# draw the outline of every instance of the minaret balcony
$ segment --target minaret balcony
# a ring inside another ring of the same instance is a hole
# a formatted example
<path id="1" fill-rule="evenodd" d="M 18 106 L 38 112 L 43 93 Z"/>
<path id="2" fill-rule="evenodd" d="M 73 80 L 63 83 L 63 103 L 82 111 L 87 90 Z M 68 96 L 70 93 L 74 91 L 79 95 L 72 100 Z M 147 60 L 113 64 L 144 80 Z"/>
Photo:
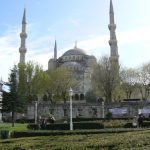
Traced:
<path id="1" fill-rule="evenodd" d="M 26 53 L 27 51 L 27 49 L 23 47 L 20 47 L 19 50 L 20 53 Z"/>
<path id="2" fill-rule="evenodd" d="M 109 24 L 108 26 L 109 30 L 113 30 L 111 29 L 115 30 L 116 28 L 116 24 Z"/>
<path id="3" fill-rule="evenodd" d="M 110 39 L 109 41 L 109 45 L 115 44 L 116 45 L 117 44 L 117 40 L 115 39 Z"/>
<path id="4" fill-rule="evenodd" d="M 20 33 L 20 37 L 23 38 L 27 38 L 27 34 L 25 33 Z"/>

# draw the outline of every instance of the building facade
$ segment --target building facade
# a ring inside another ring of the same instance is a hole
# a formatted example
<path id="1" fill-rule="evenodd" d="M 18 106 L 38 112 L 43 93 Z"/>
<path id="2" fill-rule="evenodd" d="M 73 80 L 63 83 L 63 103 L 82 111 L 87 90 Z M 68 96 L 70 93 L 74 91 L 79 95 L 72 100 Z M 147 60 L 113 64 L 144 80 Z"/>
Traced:
<path id="1" fill-rule="evenodd" d="M 57 56 L 57 43 L 55 40 L 54 51 L 54 58 L 49 60 L 48 63 L 48 70 L 51 71 L 55 70 L 56 68 L 63 67 L 70 69 L 74 71 L 74 76 L 76 79 L 80 84 L 76 87 L 73 90 L 75 96 L 75 100 L 79 100 L 78 103 L 73 103 L 73 117 L 103 117 L 104 115 L 104 106 L 100 103 L 90 104 L 86 103 L 85 98 L 85 94 L 90 90 L 91 86 L 91 77 L 93 65 L 97 63 L 96 60 L 95 56 L 86 54 L 84 50 L 79 48 L 78 47 L 76 42 L 74 48 L 70 49 L 63 54 L 62 56 L 58 57 Z M 110 61 L 113 62 L 119 63 L 119 57 L 118 53 L 117 40 L 115 31 L 116 29 L 116 25 L 114 19 L 114 12 L 113 7 L 112 0 L 110 0 L 110 8 L 109 15 L 110 21 L 108 26 L 110 33 L 110 38 L 109 42 L 110 48 Z M 49 113 L 53 114 L 57 119 L 64 117 L 67 117 L 69 114 L 69 104 L 55 104 L 55 105 L 50 103 L 40 102 L 38 105 L 38 114 Z M 27 36 L 26 31 L 26 12 L 24 9 L 24 12 L 22 22 L 22 31 L 20 34 L 21 41 L 21 45 L 19 49 L 20 55 L 20 63 L 25 63 L 25 55 L 27 51 L 26 46 L 26 40 Z M 36 109 L 34 104 L 32 104 L 28 107 L 27 116 L 30 119 L 35 117 L 35 111 Z M 83 101 L 83 103 L 79 102 Z"/>
<path id="2" fill-rule="evenodd" d="M 60 57 L 57 60 L 57 45 L 55 40 L 54 53 L 54 59 L 50 59 L 48 63 L 48 69 L 49 71 L 53 71 L 55 69 L 60 67 L 62 68 L 66 68 L 73 71 L 73 75 L 76 80 L 79 84 L 73 89 L 74 96 L 74 100 L 84 100 L 84 96 L 91 88 L 91 72 L 92 74 L 94 64 L 96 64 L 96 60 L 95 56 L 89 55 L 86 54 L 85 51 L 77 47 L 77 43 L 76 43 L 74 48 L 67 51 Z"/>

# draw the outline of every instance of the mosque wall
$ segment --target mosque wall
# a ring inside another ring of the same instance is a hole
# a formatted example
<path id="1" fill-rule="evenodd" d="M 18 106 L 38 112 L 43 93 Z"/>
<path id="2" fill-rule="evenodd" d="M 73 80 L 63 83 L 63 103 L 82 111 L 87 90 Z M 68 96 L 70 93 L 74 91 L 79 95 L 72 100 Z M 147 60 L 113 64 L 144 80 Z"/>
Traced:
<path id="1" fill-rule="evenodd" d="M 103 118 L 104 115 L 106 117 L 106 115 L 109 111 L 110 112 L 112 113 L 113 117 L 126 117 L 124 118 L 136 116 L 140 113 L 144 113 L 142 114 L 146 117 L 149 117 L 150 113 L 150 101 L 146 102 L 138 101 L 140 102 L 120 102 L 105 104 L 104 102 L 104 106 L 102 102 L 92 103 L 73 103 L 72 107 L 73 109 L 73 118 Z M 63 103 L 58 104 L 54 104 L 46 103 L 43 102 L 38 104 L 38 116 L 45 114 L 51 114 L 57 119 L 69 118 L 70 114 L 70 106 L 69 102 L 65 104 Z M 32 105 L 28 106 L 28 111 L 26 115 L 28 119 L 34 119 L 34 113 L 35 109 L 34 104 L 30 104 Z"/>

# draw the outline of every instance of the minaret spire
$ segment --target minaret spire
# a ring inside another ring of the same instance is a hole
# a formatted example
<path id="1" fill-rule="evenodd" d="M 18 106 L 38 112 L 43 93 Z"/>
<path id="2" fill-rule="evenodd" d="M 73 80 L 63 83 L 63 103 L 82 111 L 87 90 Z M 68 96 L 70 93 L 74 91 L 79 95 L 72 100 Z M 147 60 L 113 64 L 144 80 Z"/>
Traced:
<path id="1" fill-rule="evenodd" d="M 77 48 L 77 41 L 75 41 L 75 45 L 74 48 Z"/>
<path id="2" fill-rule="evenodd" d="M 25 63 L 25 55 L 27 50 L 26 47 L 26 40 L 27 36 L 26 31 L 26 10 L 24 7 L 24 11 L 22 21 L 22 32 L 20 34 L 21 41 L 21 45 L 19 49 L 20 55 L 20 63 Z"/>
<path id="3" fill-rule="evenodd" d="M 117 40 L 115 31 L 116 29 L 116 25 L 114 19 L 114 13 L 112 0 L 110 0 L 110 11 L 109 9 L 110 24 L 109 23 L 108 27 L 110 31 L 110 38 L 109 42 L 110 48 L 110 59 L 111 61 L 115 61 L 115 62 L 119 63 L 119 59 L 118 61 L 119 57 L 118 52 Z"/>
<path id="4" fill-rule="evenodd" d="M 110 0 L 110 8 L 109 13 L 114 13 L 113 7 L 112 0 Z"/>
<path id="5" fill-rule="evenodd" d="M 56 62 L 57 58 L 57 43 L 55 39 L 54 51 L 54 59 Z"/>

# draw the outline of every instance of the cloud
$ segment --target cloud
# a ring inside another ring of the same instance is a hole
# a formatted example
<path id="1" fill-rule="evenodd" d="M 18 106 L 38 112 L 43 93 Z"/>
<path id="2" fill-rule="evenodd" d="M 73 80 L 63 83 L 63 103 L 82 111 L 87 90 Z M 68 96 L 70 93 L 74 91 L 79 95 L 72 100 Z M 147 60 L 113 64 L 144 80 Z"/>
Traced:
<path id="1" fill-rule="evenodd" d="M 150 41 L 149 37 L 150 33 L 150 27 L 141 27 L 143 28 L 138 28 L 122 32 L 118 33 L 118 37 L 120 45 L 130 44 L 135 43 L 141 42 L 142 44 L 142 42 L 146 43 L 144 42 L 148 42 Z"/>
<path id="2" fill-rule="evenodd" d="M 36 55 L 43 54 L 41 53 L 50 51 L 50 44 L 52 40 L 54 44 L 54 37 L 52 36 L 42 36 L 37 39 L 32 40 L 34 41 L 29 41 L 29 44 L 27 46 L 29 50 L 29 53 L 31 56 Z"/>
<path id="3" fill-rule="evenodd" d="M 73 26 L 78 27 L 80 24 L 80 20 L 79 19 L 71 18 L 67 20 L 69 21 L 68 22 L 72 24 Z"/>
<path id="4" fill-rule="evenodd" d="M 19 33 L 17 28 L 15 27 L 12 28 L 6 32 L 1 36 L 0 37 L 0 53 L 1 51 L 0 60 L 0 66 L 1 70 L 0 75 L 5 81 L 8 79 L 8 73 L 10 73 L 10 70 L 14 64 L 17 64 L 18 60 L 18 53 L 19 45 L 18 47 L 19 39 Z"/>
<path id="5" fill-rule="evenodd" d="M 149 50 L 150 49 L 149 42 L 150 42 L 149 38 L 150 32 L 150 27 L 141 27 L 143 28 L 138 28 L 125 31 L 119 32 L 116 31 L 116 35 L 118 40 L 118 50 L 120 57 L 120 59 L 121 63 L 123 59 L 123 63 L 128 66 L 135 66 L 141 63 L 145 60 L 147 61 L 150 54 L 145 56 L 145 54 L 146 54 L 150 53 Z M 109 35 L 103 35 L 99 36 L 95 35 L 89 35 L 87 39 L 80 41 L 78 41 L 78 47 L 85 50 L 87 54 L 94 55 L 99 59 L 102 55 L 109 55 L 110 53 L 110 47 L 108 43 L 109 39 Z M 65 51 L 71 49 L 69 48 L 73 48 L 72 44 L 71 46 L 68 46 L 58 51 L 59 56 L 61 56 Z M 139 61 L 139 57 L 142 56 L 143 58 L 142 57 Z M 142 47 L 142 50 L 138 48 Z M 137 58 L 137 60 L 135 59 L 133 58 Z M 134 49 L 131 48 L 134 47 Z"/>
<path id="6" fill-rule="evenodd" d="M 126 31 L 120 32 L 116 31 L 116 35 L 118 40 L 118 49 L 120 57 L 120 61 L 124 63 L 124 64 L 128 66 L 133 65 L 135 66 L 144 61 L 148 61 L 150 54 L 150 44 L 149 46 L 150 41 L 149 37 L 150 33 L 150 27 L 141 27 L 143 28 L 138 28 Z M 8 75 L 8 74 L 13 66 L 13 65 L 18 63 L 19 61 L 19 55 L 20 37 L 19 39 L 20 28 L 18 31 L 18 27 L 13 27 L 2 35 L 0 37 L 0 53 L 1 51 L 0 60 L 0 66 L 1 70 L 0 74 L 6 82 Z M 27 56 L 26 54 L 27 61 L 30 60 L 34 60 L 35 62 L 39 62 L 43 67 L 46 71 L 48 67 L 48 60 L 53 57 L 54 40 L 53 36 L 44 35 L 42 36 L 38 36 L 41 38 L 31 39 L 27 40 Z M 79 41 L 78 43 L 78 47 L 82 49 L 86 50 L 87 54 L 93 55 L 97 57 L 98 58 L 103 55 L 109 55 L 110 51 L 110 48 L 108 43 L 109 37 L 109 35 L 102 35 L 98 36 L 93 34 L 94 35 L 89 35 L 88 34 L 87 39 Z M 64 48 L 60 49 L 58 49 L 58 57 L 60 56 L 66 51 L 72 48 L 73 48 L 73 44 L 65 42 Z"/>

